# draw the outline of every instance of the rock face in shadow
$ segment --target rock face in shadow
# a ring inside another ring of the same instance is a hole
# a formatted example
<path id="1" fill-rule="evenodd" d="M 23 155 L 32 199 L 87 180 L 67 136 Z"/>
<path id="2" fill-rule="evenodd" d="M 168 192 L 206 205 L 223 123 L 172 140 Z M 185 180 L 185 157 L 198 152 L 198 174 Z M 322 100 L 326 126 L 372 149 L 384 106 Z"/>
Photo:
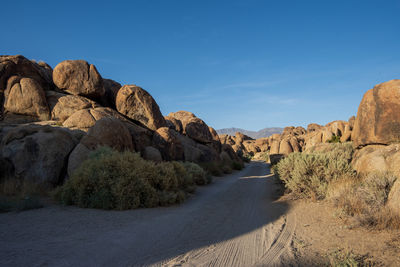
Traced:
<path id="1" fill-rule="evenodd" d="M 398 99 L 400 99 L 400 80 L 392 80 L 375 86 L 374 88 L 366 92 L 359 106 L 354 126 L 354 131 L 352 136 L 354 146 L 359 147 L 372 144 L 389 144 L 397 142 L 400 142 L 400 103 Z"/>
<path id="2" fill-rule="evenodd" d="M 45 90 L 51 90 L 53 87 L 52 74 L 52 70 L 50 66 L 43 62 L 36 63 L 36 62 L 29 60 L 24 57 L 20 55 L 14 56 L 0 56 L 0 91 L 4 91 L 7 86 L 8 79 L 13 76 L 17 76 L 21 77 L 30 78 L 34 80 Z"/>
<path id="3" fill-rule="evenodd" d="M 8 81 L 6 89 L 4 93 L 4 109 L 8 112 L 36 117 L 42 120 L 49 120 L 49 110 L 46 99 L 45 92 L 41 86 L 38 82 L 31 78 L 22 78 L 18 76 L 12 76 Z"/>
<path id="4" fill-rule="evenodd" d="M 113 80 L 109 79 L 103 79 L 103 84 L 105 91 L 105 93 L 102 99 L 101 100 L 102 105 L 105 106 L 115 109 L 116 97 L 118 92 L 121 87 L 121 84 Z"/>
<path id="5" fill-rule="evenodd" d="M 98 99 L 104 96 L 105 90 L 103 84 L 103 80 L 101 76 L 94 65 L 90 64 L 83 60 L 65 60 L 56 66 L 53 71 L 53 79 L 54 83 L 57 87 L 63 91 L 67 92 L 74 95 L 79 95 L 94 99 Z"/>
<path id="6" fill-rule="evenodd" d="M 189 137 L 194 140 L 204 144 L 212 143 L 213 137 L 211 133 L 207 124 L 202 120 L 196 117 L 193 113 L 185 111 L 177 111 L 179 112 L 170 113 L 168 116 L 180 121 L 182 125 L 183 130 L 183 134 L 187 135 Z"/>
<path id="7" fill-rule="evenodd" d="M 74 129 L 79 129 L 84 131 L 88 131 L 91 127 L 95 125 L 96 121 L 106 117 L 115 117 L 124 120 L 124 118 L 117 112 L 110 108 L 100 107 L 91 108 L 79 110 L 72 114 L 68 119 L 64 121 L 63 126 Z"/>
<path id="8" fill-rule="evenodd" d="M 81 96 L 64 94 L 53 91 L 47 91 L 46 94 L 47 101 L 51 112 L 51 119 L 58 121 L 63 122 L 76 112 L 84 109 L 100 107 L 98 103 L 87 98 Z"/>
<path id="9" fill-rule="evenodd" d="M 2 139 L 0 147 L 0 158 L 5 161 L 11 164 L 12 176 L 20 178 L 24 180 L 39 184 L 43 184 L 51 186 L 58 184 L 63 180 L 69 154 L 78 142 L 78 141 L 68 129 L 46 125 L 29 124 L 16 127 L 8 131 Z"/>
<path id="10" fill-rule="evenodd" d="M 28 78 L 34 81 L 35 85 L 35 89 L 30 90 L 31 86 L 27 86 L 25 82 L 23 82 L 24 93 L 32 91 L 37 92 L 36 88 L 41 88 L 41 90 L 52 90 L 54 86 L 52 79 L 52 70 L 50 66 L 43 62 L 36 63 L 35 61 L 31 61 L 20 55 L 12 56 L 5 56 L 0 56 L 0 120 L 3 120 L 5 116 L 4 111 L 3 103 L 5 100 L 5 92 L 9 83 L 13 85 L 17 82 L 14 80 L 19 79 L 17 83 L 22 79 Z M 27 100 L 21 99 L 18 95 L 22 94 L 12 89 L 11 98 L 13 98 L 12 102 L 17 101 L 20 105 L 18 112 L 25 114 L 34 114 L 32 118 L 37 117 L 37 107 L 42 106 L 39 104 L 33 103 L 36 107 L 36 112 L 29 111 L 25 112 L 21 110 L 21 104 L 28 104 L 30 95 L 27 95 Z M 8 103 L 8 107 L 12 110 L 18 110 L 12 104 Z M 31 121 L 36 119 L 29 119 L 29 118 L 24 121 Z M 41 108 L 38 113 L 43 114 Z M 28 83 L 33 83 L 32 81 L 28 81 Z M 41 118 L 46 120 L 46 117 Z M 10 86 L 10 92 L 12 86 Z"/>
<path id="11" fill-rule="evenodd" d="M 146 91 L 138 86 L 132 85 L 125 85 L 118 91 L 116 99 L 116 109 L 122 114 L 128 117 L 133 120 L 137 121 L 141 123 L 147 127 L 152 130 L 156 130 L 161 127 L 166 127 L 166 121 L 161 113 L 158 105 L 151 95 Z"/>
<path id="12" fill-rule="evenodd" d="M 161 127 L 154 133 L 153 138 L 153 143 L 156 148 L 160 151 L 163 159 L 166 160 L 174 160 L 181 161 L 185 159 L 184 148 L 181 142 L 178 137 L 179 133 L 174 130 L 167 127 Z"/>

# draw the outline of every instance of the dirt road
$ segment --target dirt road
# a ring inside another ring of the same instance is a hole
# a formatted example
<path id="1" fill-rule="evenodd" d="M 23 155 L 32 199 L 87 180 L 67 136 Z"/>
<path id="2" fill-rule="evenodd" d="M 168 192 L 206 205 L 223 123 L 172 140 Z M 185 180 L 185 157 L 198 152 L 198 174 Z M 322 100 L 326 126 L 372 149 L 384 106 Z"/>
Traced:
<path id="1" fill-rule="evenodd" d="M 18 213 L 0 214 L 0 266 L 140 266 L 144 265 L 173 266 L 267 266 L 280 265 L 289 252 L 288 247 L 294 228 L 294 220 L 286 217 L 287 207 L 284 203 L 275 202 L 276 189 L 267 164 L 260 162 L 252 162 L 242 171 L 215 180 L 213 184 L 199 189 L 193 197 L 181 205 L 167 208 L 143 209 L 128 211 L 107 211 L 54 206 Z"/>

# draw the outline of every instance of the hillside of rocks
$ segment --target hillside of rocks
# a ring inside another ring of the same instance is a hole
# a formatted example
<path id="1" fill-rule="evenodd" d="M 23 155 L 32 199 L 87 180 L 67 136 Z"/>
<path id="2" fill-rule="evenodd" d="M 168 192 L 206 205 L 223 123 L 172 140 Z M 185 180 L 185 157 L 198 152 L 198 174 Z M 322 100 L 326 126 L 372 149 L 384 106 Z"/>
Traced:
<path id="1" fill-rule="evenodd" d="M 241 160 L 229 145 L 223 144 L 215 130 L 194 114 L 187 111 L 174 112 L 164 116 L 160 111 L 158 104 L 148 91 L 134 84 L 122 85 L 114 80 L 103 78 L 94 65 L 82 60 L 66 60 L 60 63 L 53 69 L 46 63 L 32 61 L 20 55 L 0 57 L 0 177 L 13 177 L 31 182 L 53 186 L 61 184 L 88 156 L 90 152 L 101 146 L 108 146 L 119 151 L 135 151 L 140 153 L 143 158 L 155 161 L 189 161 L 198 163 L 207 162 L 219 162 L 224 157 L 236 162 Z"/>

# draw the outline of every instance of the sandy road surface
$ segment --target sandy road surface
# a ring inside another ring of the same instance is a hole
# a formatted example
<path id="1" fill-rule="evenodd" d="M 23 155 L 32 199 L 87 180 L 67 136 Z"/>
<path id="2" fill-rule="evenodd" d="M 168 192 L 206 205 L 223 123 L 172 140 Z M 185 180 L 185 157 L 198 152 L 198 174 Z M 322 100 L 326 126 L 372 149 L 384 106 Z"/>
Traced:
<path id="1" fill-rule="evenodd" d="M 214 184 L 199 189 L 194 196 L 182 205 L 166 208 L 144 209 L 128 211 L 106 211 L 54 206 L 18 213 L 0 214 L 0 266 L 137 266 L 148 265 L 171 266 L 264 266 L 280 265 L 282 258 L 288 251 L 287 247 L 294 229 L 294 221 L 286 216 L 287 208 L 284 203 L 273 202 L 276 189 L 266 163 L 252 162 L 244 170 L 221 178 L 217 178 Z"/>

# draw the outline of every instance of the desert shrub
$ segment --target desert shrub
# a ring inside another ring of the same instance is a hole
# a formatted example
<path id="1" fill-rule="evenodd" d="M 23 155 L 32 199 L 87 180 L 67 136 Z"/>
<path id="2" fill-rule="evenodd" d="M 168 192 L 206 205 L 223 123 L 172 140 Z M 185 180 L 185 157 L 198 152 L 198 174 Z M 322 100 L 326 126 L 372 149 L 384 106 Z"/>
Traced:
<path id="1" fill-rule="evenodd" d="M 156 163 L 144 160 L 138 153 L 126 152 L 118 152 L 106 147 L 102 147 L 91 153 L 88 159 L 82 163 L 80 167 L 76 170 L 65 184 L 57 189 L 54 193 L 55 198 L 64 204 L 90 208 L 113 209 L 126 210 L 141 207 L 152 207 L 160 205 L 170 205 L 184 201 L 186 192 L 193 192 L 194 181 L 193 174 L 189 173 L 183 163 L 175 162 L 166 162 Z"/>
<path id="2" fill-rule="evenodd" d="M 330 143 L 340 143 L 340 136 L 333 135 L 327 142 Z"/>
<path id="3" fill-rule="evenodd" d="M 261 159 L 265 161 L 266 162 L 270 161 L 269 160 L 269 153 L 267 152 L 262 152 L 260 156 L 259 155 L 260 159 Z"/>
<path id="4" fill-rule="evenodd" d="M 199 164 L 209 175 L 216 176 L 221 176 L 223 173 L 222 168 L 221 170 L 222 165 L 217 162 L 204 162 Z"/>
<path id="5" fill-rule="evenodd" d="M 279 162 L 274 168 L 274 172 L 284 184 L 287 189 L 296 197 L 301 198 L 306 198 L 321 199 L 325 198 L 328 189 L 328 185 L 332 182 L 339 180 L 346 177 L 355 177 L 355 173 L 350 164 L 350 162 L 352 155 L 352 148 L 347 144 L 334 144 L 329 151 L 324 152 L 304 153 L 295 152 L 290 154 Z"/>
<path id="6" fill-rule="evenodd" d="M 231 165 L 233 170 L 242 170 L 244 168 L 244 164 L 242 162 L 236 161 L 232 161 Z"/>
<path id="7" fill-rule="evenodd" d="M 336 267 L 348 267 L 367 266 L 375 266 L 375 264 L 365 256 L 354 254 L 353 252 L 346 249 L 336 249 L 336 250 L 329 252 L 327 256 L 328 258 L 329 266 Z"/>
<path id="8" fill-rule="evenodd" d="M 198 185 L 203 185 L 208 184 L 212 181 L 208 178 L 207 179 L 207 175 L 203 168 L 202 168 L 197 164 L 190 162 L 186 162 L 182 164 L 186 170 L 188 176 L 191 181 Z"/>
<path id="9" fill-rule="evenodd" d="M 243 161 L 247 162 L 248 164 L 250 162 L 253 156 L 252 155 L 247 153 L 248 154 L 243 154 L 242 157 Z"/>
<path id="10" fill-rule="evenodd" d="M 374 172 L 359 178 L 355 180 L 332 186 L 329 191 L 329 197 L 337 208 L 338 216 L 344 219 L 352 218 L 358 225 L 380 228 L 400 228 L 400 217 L 385 206 L 391 188 L 396 180 L 396 176 L 387 172 Z"/>

